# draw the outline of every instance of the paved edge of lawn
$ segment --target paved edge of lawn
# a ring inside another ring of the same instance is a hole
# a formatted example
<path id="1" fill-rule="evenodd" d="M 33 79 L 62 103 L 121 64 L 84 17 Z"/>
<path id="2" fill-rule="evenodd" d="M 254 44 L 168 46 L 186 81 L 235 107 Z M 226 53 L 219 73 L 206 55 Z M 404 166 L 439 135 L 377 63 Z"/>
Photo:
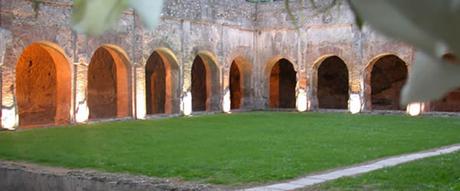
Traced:
<path id="1" fill-rule="evenodd" d="M 76 190 L 98 190 L 102 191 L 123 190 L 149 190 L 168 191 L 172 190 L 181 191 L 197 190 L 204 191 L 211 191 L 230 190 L 223 186 L 218 186 L 204 183 L 184 181 L 174 178 L 161 178 L 138 175 L 134 175 L 125 173 L 118 173 L 102 172 L 97 170 L 85 169 L 70 169 L 58 167 L 43 166 L 31 163 L 0 160 L 0 188 L 5 191 L 26 190 L 61 190 L 65 191 Z"/>
<path id="2" fill-rule="evenodd" d="M 376 160 L 338 169 L 317 173 L 286 182 L 284 182 L 268 185 L 250 188 L 243 189 L 241 190 L 248 191 L 285 191 L 303 188 L 306 187 L 318 184 L 337 179 L 344 177 L 353 176 L 366 173 L 388 167 L 390 167 L 426 158 L 442 155 L 448 154 L 460 151 L 460 144 L 451 145 L 442 147 L 414 153 L 400 155 Z"/>

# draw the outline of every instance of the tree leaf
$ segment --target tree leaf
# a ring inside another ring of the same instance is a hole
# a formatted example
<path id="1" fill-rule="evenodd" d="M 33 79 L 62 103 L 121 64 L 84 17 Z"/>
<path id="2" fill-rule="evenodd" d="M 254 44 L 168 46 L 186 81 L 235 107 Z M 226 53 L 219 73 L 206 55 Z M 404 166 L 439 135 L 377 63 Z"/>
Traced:
<path id="1" fill-rule="evenodd" d="M 127 4 L 126 0 L 74 0 L 73 11 L 72 15 L 73 29 L 79 32 L 91 35 L 99 35 L 101 34 L 115 23 L 117 22 L 121 15 L 122 11 L 127 8 Z"/>
<path id="2" fill-rule="evenodd" d="M 158 24 L 161 14 L 163 6 L 163 0 L 130 0 L 128 3 L 131 8 L 133 8 L 140 17 L 144 24 L 147 28 L 152 29 Z"/>
<path id="3" fill-rule="evenodd" d="M 436 59 L 419 50 L 415 56 L 415 62 L 410 71 L 407 82 L 402 91 L 401 104 L 405 105 L 414 102 L 421 102 L 439 99 L 443 97 L 447 93 L 457 88 L 460 84 L 460 65 L 448 63 L 440 59 Z"/>
<path id="4" fill-rule="evenodd" d="M 386 35 L 409 43 L 433 56 L 437 56 L 437 45 L 441 43 L 440 41 L 426 33 L 426 31 L 421 28 L 400 12 L 400 9 L 396 8 L 394 4 L 389 3 L 389 0 L 351 0 L 352 5 L 358 14 L 373 28 Z M 409 2 L 413 3 L 415 2 L 411 1 Z"/>
<path id="5" fill-rule="evenodd" d="M 449 50 L 457 55 L 460 55 L 460 0 L 444 0 L 440 1 L 426 0 L 419 0 L 416 2 L 404 0 L 386 0 L 390 3 L 406 18 L 434 38 L 446 45 Z M 415 3 L 416 3 L 417 8 L 413 8 Z M 444 54 L 446 52 L 440 52 L 440 54 Z"/>
<path id="6" fill-rule="evenodd" d="M 445 0 L 441 1 L 425 0 L 416 1 L 400 0 L 350 0 L 357 13 L 373 28 L 386 35 L 406 42 L 411 44 L 419 50 L 415 57 L 415 62 L 410 72 L 408 81 L 403 89 L 401 99 L 401 104 L 407 104 L 411 102 L 420 102 L 434 100 L 440 98 L 450 91 L 460 86 L 460 65 L 449 64 L 439 58 L 448 51 L 452 52 L 456 55 L 460 55 L 460 24 L 459 0 Z"/>

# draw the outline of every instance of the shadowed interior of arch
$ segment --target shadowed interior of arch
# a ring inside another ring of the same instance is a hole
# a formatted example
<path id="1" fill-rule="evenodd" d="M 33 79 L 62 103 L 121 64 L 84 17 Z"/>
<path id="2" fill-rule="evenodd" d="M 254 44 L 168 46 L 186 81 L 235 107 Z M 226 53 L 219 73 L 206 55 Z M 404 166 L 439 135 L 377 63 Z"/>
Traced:
<path id="1" fill-rule="evenodd" d="M 207 80 L 209 80 L 207 75 L 208 69 L 207 69 L 203 60 L 200 56 L 196 56 L 196 57 L 193 62 L 192 69 L 192 80 L 191 84 L 192 88 L 192 110 L 195 111 L 205 111 L 209 108 L 207 108 L 208 90 L 209 89 Z"/>
<path id="2" fill-rule="evenodd" d="M 400 98 L 401 90 L 407 78 L 407 68 L 405 63 L 398 57 L 394 55 L 387 55 L 380 58 L 374 63 L 372 67 L 371 78 L 371 95 L 372 109 L 377 110 L 400 110 L 405 109 L 400 106 Z"/>
<path id="3" fill-rule="evenodd" d="M 230 85 L 229 83 L 230 89 L 231 109 L 238 109 L 241 107 L 242 95 L 243 94 L 242 89 L 242 76 L 240 70 L 236 61 L 233 61 L 230 68 Z"/>
<path id="4" fill-rule="evenodd" d="M 122 54 L 110 47 L 103 46 L 97 49 L 91 60 L 88 71 L 88 105 L 90 112 L 89 119 L 96 119 L 118 117 L 126 117 L 130 115 L 131 111 L 130 106 L 129 83 L 129 74 L 127 66 L 127 59 Z"/>
<path id="5" fill-rule="evenodd" d="M 292 64 L 286 59 L 281 59 L 272 67 L 271 71 L 269 84 L 270 82 L 270 108 L 295 108 L 295 95 L 296 77 L 296 73 L 294 69 Z"/>
<path id="6" fill-rule="evenodd" d="M 64 124 L 69 123 L 70 119 L 71 89 L 71 85 L 70 66 L 65 56 L 57 50 L 45 44 L 35 43 L 25 49 L 18 61 L 16 68 L 16 92 L 19 114 L 19 123 L 21 127 L 31 127 L 43 125 L 60 124 Z"/>
<path id="7" fill-rule="evenodd" d="M 156 52 L 154 52 L 150 57 L 147 62 L 145 73 L 146 73 L 146 94 L 147 114 L 153 114 L 166 113 L 166 90 L 167 82 L 166 76 L 169 71 L 166 71 L 166 66 L 165 60 L 161 55 Z"/>
<path id="8" fill-rule="evenodd" d="M 346 65 L 343 60 L 336 56 L 332 56 L 325 59 L 320 65 L 318 69 L 317 95 L 318 101 L 318 107 L 326 109 L 347 109 L 348 105 L 349 93 L 349 81 L 348 70 Z"/>

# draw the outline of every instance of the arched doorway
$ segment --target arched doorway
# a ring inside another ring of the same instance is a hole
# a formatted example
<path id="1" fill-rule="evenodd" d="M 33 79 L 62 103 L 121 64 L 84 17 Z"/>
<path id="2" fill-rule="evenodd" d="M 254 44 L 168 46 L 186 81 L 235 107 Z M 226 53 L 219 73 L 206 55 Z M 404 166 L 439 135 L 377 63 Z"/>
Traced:
<path id="1" fill-rule="evenodd" d="M 271 70 L 270 75 L 269 81 L 270 85 L 269 87 L 270 95 L 270 108 L 295 108 L 295 104 L 296 100 L 295 98 L 296 76 L 296 72 L 291 62 L 286 59 L 281 59 L 274 64 Z"/>
<path id="2" fill-rule="evenodd" d="M 192 79 L 191 83 L 192 103 L 192 111 L 196 112 L 199 111 L 215 111 L 220 110 L 220 96 L 221 96 L 219 68 L 218 67 L 213 56 L 209 53 L 205 52 L 206 53 L 201 53 L 195 57 L 194 62 L 193 60 L 191 75 Z"/>
<path id="3" fill-rule="evenodd" d="M 179 85 L 179 68 L 172 55 L 159 50 L 157 50 L 150 56 L 147 62 L 145 71 L 146 83 L 146 96 L 147 114 L 158 114 L 167 113 L 169 114 L 177 112 L 179 107 L 177 89 Z"/>
<path id="4" fill-rule="evenodd" d="M 204 62 L 200 56 L 197 56 L 193 62 L 192 69 L 192 111 L 205 111 L 207 110 L 208 90 L 209 89 L 207 75 L 208 73 Z"/>
<path id="5" fill-rule="evenodd" d="M 450 92 L 441 99 L 430 103 L 431 109 L 431 111 L 450 112 L 460 112 L 460 88 L 459 88 Z M 460 60 L 456 57 L 456 55 L 450 53 L 446 53 L 448 54 L 443 55 L 443 60 L 444 60 L 452 64 L 459 64 Z"/>
<path id="6" fill-rule="evenodd" d="M 325 109 L 347 109 L 348 105 L 349 93 L 349 76 L 347 66 L 343 60 L 336 56 L 331 56 L 322 61 L 319 66 L 317 75 L 317 91 L 318 107 Z"/>
<path id="7" fill-rule="evenodd" d="M 230 89 L 231 109 L 240 109 L 241 105 L 243 91 L 242 93 L 242 76 L 239 68 L 236 62 L 234 61 L 233 61 L 230 68 L 230 83 L 229 85 Z"/>
<path id="8" fill-rule="evenodd" d="M 94 54 L 89 65 L 88 74 L 88 105 L 90 113 L 89 118 L 92 119 L 96 119 L 120 117 L 127 117 L 131 115 L 130 75 L 129 61 L 128 61 L 127 57 L 122 50 L 114 46 L 106 45 L 97 49 Z"/>
<path id="9" fill-rule="evenodd" d="M 406 81 L 408 71 L 405 62 L 398 57 L 394 55 L 387 55 L 377 59 L 370 67 L 372 67 L 370 80 L 371 90 L 371 108 L 374 110 L 401 110 L 405 109 L 400 106 L 400 98 L 401 90 L 403 86 Z"/>
<path id="10" fill-rule="evenodd" d="M 56 125 L 65 124 L 70 122 L 71 97 L 71 70 L 67 59 L 63 52 L 55 44 L 42 42 L 44 43 L 34 43 L 25 48 L 16 66 L 16 94 L 19 116 L 19 125 L 22 127 L 30 127 L 46 125 Z"/>

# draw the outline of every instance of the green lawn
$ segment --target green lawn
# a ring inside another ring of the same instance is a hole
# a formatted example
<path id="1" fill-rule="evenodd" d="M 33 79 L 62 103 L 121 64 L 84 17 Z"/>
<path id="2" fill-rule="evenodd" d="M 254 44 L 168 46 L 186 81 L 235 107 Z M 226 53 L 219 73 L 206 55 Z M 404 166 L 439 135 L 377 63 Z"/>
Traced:
<path id="1" fill-rule="evenodd" d="M 188 180 L 218 184 L 235 185 L 272 182 L 296 177 L 318 171 L 349 165 L 387 156 L 423 150 L 451 144 L 460 143 L 460 118 L 449 118 L 392 116 L 308 113 L 253 112 L 228 115 L 221 114 L 197 117 L 164 119 L 151 121 L 137 121 L 106 123 L 67 128 L 52 128 L 0 133 L 0 159 L 27 161 L 48 165 L 75 168 L 91 168 L 114 172 L 128 172 L 158 177 L 176 177 Z"/>
<path id="2" fill-rule="evenodd" d="M 304 189 L 305 190 L 328 190 L 332 191 L 339 190 L 399 190 L 403 191 L 410 190 L 428 190 L 439 191 L 460 190 L 460 152 L 448 155 L 425 159 L 402 165 L 373 172 L 356 177 L 344 178 L 328 183 L 310 188 Z"/>

